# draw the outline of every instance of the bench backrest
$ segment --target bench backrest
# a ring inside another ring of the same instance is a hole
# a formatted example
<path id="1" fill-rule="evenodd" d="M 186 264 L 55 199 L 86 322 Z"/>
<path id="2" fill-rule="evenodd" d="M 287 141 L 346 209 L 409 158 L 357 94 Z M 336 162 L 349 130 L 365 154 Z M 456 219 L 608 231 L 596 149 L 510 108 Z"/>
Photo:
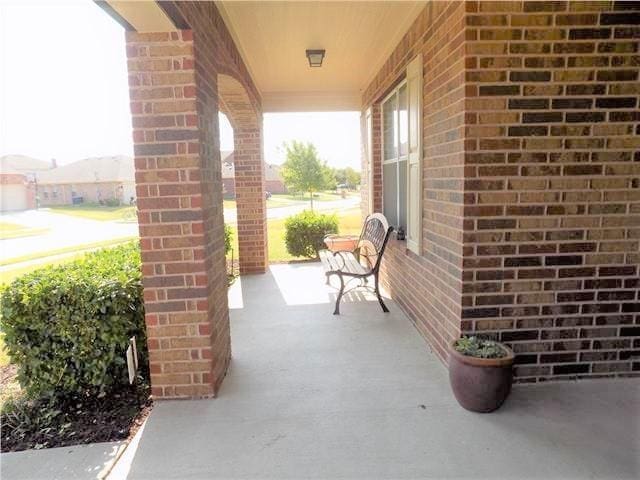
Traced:
<path id="1" fill-rule="evenodd" d="M 358 248 L 360 257 L 366 259 L 370 269 L 377 270 L 379 266 L 390 235 L 393 230 L 393 226 L 389 226 L 387 219 L 381 213 L 372 213 L 365 220 L 358 244 Z"/>

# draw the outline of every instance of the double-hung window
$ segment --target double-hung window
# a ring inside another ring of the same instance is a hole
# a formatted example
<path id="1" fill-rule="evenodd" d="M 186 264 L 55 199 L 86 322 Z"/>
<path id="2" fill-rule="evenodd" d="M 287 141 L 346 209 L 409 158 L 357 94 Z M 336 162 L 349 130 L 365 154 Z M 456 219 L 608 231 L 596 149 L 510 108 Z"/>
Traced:
<path id="1" fill-rule="evenodd" d="M 421 144 L 422 134 L 421 129 L 422 107 L 422 56 L 418 55 L 408 66 L 406 77 L 382 102 L 382 155 L 383 213 L 398 232 L 401 228 L 405 232 L 408 248 L 418 254 L 421 254 L 422 224 L 422 176 L 421 159 L 422 153 Z"/>

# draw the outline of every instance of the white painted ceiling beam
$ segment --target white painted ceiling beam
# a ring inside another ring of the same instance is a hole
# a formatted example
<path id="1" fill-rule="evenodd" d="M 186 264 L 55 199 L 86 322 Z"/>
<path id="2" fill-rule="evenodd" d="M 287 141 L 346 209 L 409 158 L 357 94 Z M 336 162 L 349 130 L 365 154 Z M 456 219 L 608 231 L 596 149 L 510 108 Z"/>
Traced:
<path id="1" fill-rule="evenodd" d="M 121 24 L 121 18 L 133 29 L 139 32 L 165 32 L 177 30 L 173 23 L 159 5 L 154 1 L 135 1 L 107 0 L 103 2 L 95 2 L 107 11 L 112 10 L 120 19 L 116 18 Z M 103 4 L 109 5 L 105 8 Z"/>

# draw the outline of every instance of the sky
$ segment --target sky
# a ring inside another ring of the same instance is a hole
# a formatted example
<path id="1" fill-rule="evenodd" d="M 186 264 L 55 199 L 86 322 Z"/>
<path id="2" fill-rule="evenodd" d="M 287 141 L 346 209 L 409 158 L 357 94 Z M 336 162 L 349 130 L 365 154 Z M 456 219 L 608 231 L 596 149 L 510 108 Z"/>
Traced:
<path id="1" fill-rule="evenodd" d="M 111 17 L 89 0 L 0 0 L 0 156 L 7 154 L 21 154 L 45 160 L 55 158 L 60 166 L 90 156 L 133 155 L 129 108 L 124 31 Z M 265 160 L 270 163 L 282 163 L 284 157 L 283 142 L 294 140 L 311 141 L 316 145 L 321 158 L 334 167 L 349 166 L 360 169 L 360 137 L 359 116 L 357 112 L 264 114 L 264 136 Z M 221 150 L 233 149 L 232 129 L 227 120 L 221 118 Z"/>

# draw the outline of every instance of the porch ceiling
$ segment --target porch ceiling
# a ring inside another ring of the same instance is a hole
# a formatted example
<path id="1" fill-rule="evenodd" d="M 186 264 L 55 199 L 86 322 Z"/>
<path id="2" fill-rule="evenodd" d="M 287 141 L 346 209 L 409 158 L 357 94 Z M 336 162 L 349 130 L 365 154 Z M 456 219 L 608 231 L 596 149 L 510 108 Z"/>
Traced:
<path id="1" fill-rule="evenodd" d="M 334 2 L 256 2 L 221 1 L 216 3 L 262 96 L 263 111 L 359 110 L 362 91 L 390 54 L 424 6 L 427 1 L 371 2 L 340 1 Z M 326 54 L 322 68 L 310 68 L 305 55 L 305 49 L 326 49 Z"/>
<path id="2" fill-rule="evenodd" d="M 151 1 L 112 0 L 94 0 L 95 3 L 106 11 L 111 15 L 128 30 L 135 30 L 141 32 L 162 32 L 176 29 L 172 22 L 162 9 L 158 7 L 156 3 Z"/>

